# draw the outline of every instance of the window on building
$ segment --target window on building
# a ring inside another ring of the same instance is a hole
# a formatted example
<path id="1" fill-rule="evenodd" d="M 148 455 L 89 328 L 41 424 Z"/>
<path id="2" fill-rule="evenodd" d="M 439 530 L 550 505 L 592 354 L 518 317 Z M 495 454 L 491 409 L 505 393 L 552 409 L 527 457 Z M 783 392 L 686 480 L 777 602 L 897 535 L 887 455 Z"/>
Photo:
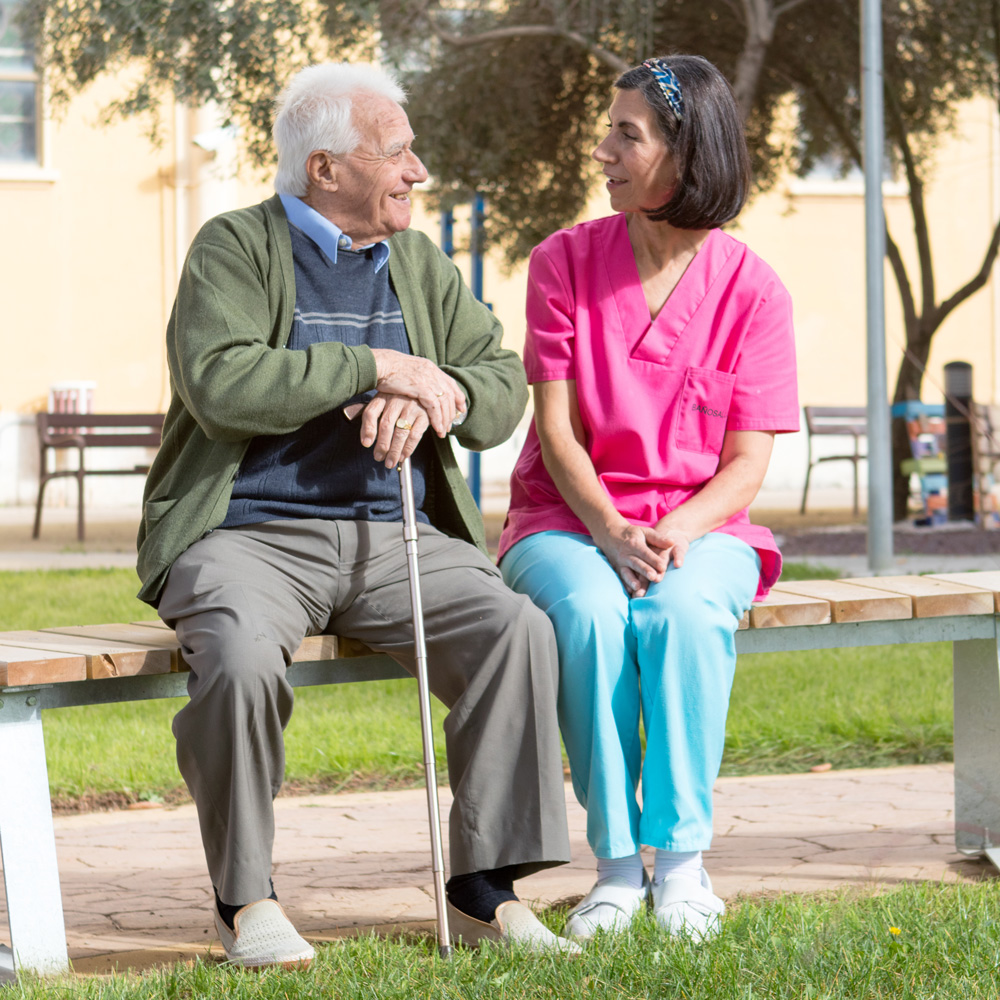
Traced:
<path id="1" fill-rule="evenodd" d="M 35 65 L 33 46 L 25 37 L 16 17 L 22 0 L 0 0 L 0 164 L 32 165 L 40 163 L 40 81 Z"/>

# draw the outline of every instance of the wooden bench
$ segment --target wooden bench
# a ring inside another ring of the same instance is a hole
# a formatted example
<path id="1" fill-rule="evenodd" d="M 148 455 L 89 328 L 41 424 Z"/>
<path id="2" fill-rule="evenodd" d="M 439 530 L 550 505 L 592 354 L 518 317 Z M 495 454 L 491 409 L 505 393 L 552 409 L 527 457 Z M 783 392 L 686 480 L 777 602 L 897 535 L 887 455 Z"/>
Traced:
<path id="1" fill-rule="evenodd" d="M 159 448 L 164 414 L 113 414 L 37 413 L 36 418 L 39 448 L 39 483 L 32 537 L 38 539 L 40 534 L 43 497 L 46 485 L 53 479 L 71 476 L 77 479 L 78 495 L 77 534 L 79 542 L 85 539 L 84 500 L 84 477 L 96 475 L 111 475 L 148 474 L 148 464 L 137 464 L 130 468 L 86 469 L 84 458 L 87 448 Z M 67 449 L 77 449 L 76 468 L 49 470 L 48 455 Z"/>
<path id="2" fill-rule="evenodd" d="M 859 463 L 867 458 L 860 450 L 860 441 L 867 436 L 867 411 L 865 407 L 844 407 L 804 406 L 807 434 L 808 463 L 800 511 L 805 514 L 811 472 L 814 466 L 827 461 L 852 461 L 854 474 L 853 511 L 856 517 L 859 512 Z M 849 454 L 825 455 L 813 458 L 813 439 L 817 436 L 832 436 L 851 437 L 853 441 L 853 452 Z"/>
<path id="3" fill-rule="evenodd" d="M 68 969 L 68 959 L 42 728 L 42 711 L 52 708 L 184 696 L 187 668 L 173 632 L 156 621 L 0 633 L 0 759 L 6 763 L 0 794 L 0 839 L 14 967 L 48 975 Z M 739 654 L 935 642 L 953 643 L 956 847 L 966 854 L 987 854 L 996 864 L 1000 851 L 1000 571 L 916 577 L 886 577 L 782 584 L 747 613 L 735 639 Z M 409 676 L 388 657 L 329 635 L 306 638 L 287 671 L 294 688 Z"/>

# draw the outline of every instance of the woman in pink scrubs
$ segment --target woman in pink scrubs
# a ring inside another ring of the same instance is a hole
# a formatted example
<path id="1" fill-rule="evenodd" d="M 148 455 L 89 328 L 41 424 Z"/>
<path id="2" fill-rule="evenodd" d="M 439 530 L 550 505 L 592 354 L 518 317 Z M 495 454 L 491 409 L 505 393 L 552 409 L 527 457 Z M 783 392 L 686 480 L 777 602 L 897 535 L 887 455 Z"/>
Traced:
<path id="1" fill-rule="evenodd" d="M 701 863 L 712 837 L 712 788 L 721 763 L 728 703 L 735 665 L 734 634 L 743 612 L 777 580 L 782 562 L 769 530 L 750 524 L 747 511 L 765 475 L 775 433 L 799 429 L 791 302 L 776 274 L 744 245 L 721 230 L 744 206 L 749 184 L 749 164 L 740 112 L 722 75 L 700 56 L 674 56 L 646 61 L 617 80 L 605 138 L 592 155 L 603 167 L 614 215 L 555 233 L 536 248 L 530 262 L 525 363 L 534 391 L 535 417 L 511 480 L 511 506 L 500 544 L 502 570 L 509 585 L 545 609 L 554 626 L 560 651 L 559 715 L 577 797 L 587 810 L 588 838 L 597 860 L 597 885 L 571 913 L 566 932 L 579 938 L 621 929 L 647 903 L 666 932 L 703 938 L 717 930 L 724 909 Z M 639 853 L 641 844 L 656 848 L 651 881 Z M 639 736 L 640 712 L 647 738 L 644 759 Z"/>

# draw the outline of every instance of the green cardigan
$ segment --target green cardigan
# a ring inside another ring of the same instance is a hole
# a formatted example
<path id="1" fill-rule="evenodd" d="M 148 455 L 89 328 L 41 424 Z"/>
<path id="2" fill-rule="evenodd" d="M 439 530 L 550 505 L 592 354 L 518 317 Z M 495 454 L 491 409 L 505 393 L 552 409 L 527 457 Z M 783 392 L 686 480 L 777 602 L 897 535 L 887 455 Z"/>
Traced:
<path id="1" fill-rule="evenodd" d="M 172 394 L 163 429 L 163 441 L 147 479 L 138 542 L 139 598 L 155 605 L 174 559 L 224 520 L 236 474 L 249 442 L 255 435 L 287 433 L 376 385 L 376 364 L 370 348 L 333 342 L 314 344 L 304 351 L 284 349 L 291 329 L 296 297 L 291 242 L 284 210 L 276 196 L 256 206 L 220 215 L 201 228 L 189 251 L 166 334 Z M 402 310 L 412 352 L 435 362 L 462 385 L 468 400 L 468 417 L 455 434 L 462 445 L 477 451 L 499 444 L 513 432 L 528 400 L 524 369 L 516 353 L 500 348 L 501 326 L 490 311 L 473 297 L 450 260 L 422 233 L 407 230 L 390 237 L 389 273 Z M 436 447 L 428 471 L 425 511 L 436 528 L 485 549 L 482 520 L 447 441 L 430 434 Z"/>

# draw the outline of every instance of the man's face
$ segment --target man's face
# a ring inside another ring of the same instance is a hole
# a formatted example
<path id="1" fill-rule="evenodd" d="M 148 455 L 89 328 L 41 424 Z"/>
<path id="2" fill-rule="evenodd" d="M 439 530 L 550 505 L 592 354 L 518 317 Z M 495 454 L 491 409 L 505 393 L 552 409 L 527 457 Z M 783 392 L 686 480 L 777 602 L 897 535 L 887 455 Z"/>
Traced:
<path id="1" fill-rule="evenodd" d="M 411 219 L 410 192 L 413 186 L 427 180 L 427 171 L 411 147 L 414 136 L 403 108 L 388 98 L 363 92 L 354 100 L 353 121 L 362 139 L 354 152 L 334 157 L 336 190 L 330 200 L 330 217 L 358 246 L 380 241 L 409 227 Z"/>

